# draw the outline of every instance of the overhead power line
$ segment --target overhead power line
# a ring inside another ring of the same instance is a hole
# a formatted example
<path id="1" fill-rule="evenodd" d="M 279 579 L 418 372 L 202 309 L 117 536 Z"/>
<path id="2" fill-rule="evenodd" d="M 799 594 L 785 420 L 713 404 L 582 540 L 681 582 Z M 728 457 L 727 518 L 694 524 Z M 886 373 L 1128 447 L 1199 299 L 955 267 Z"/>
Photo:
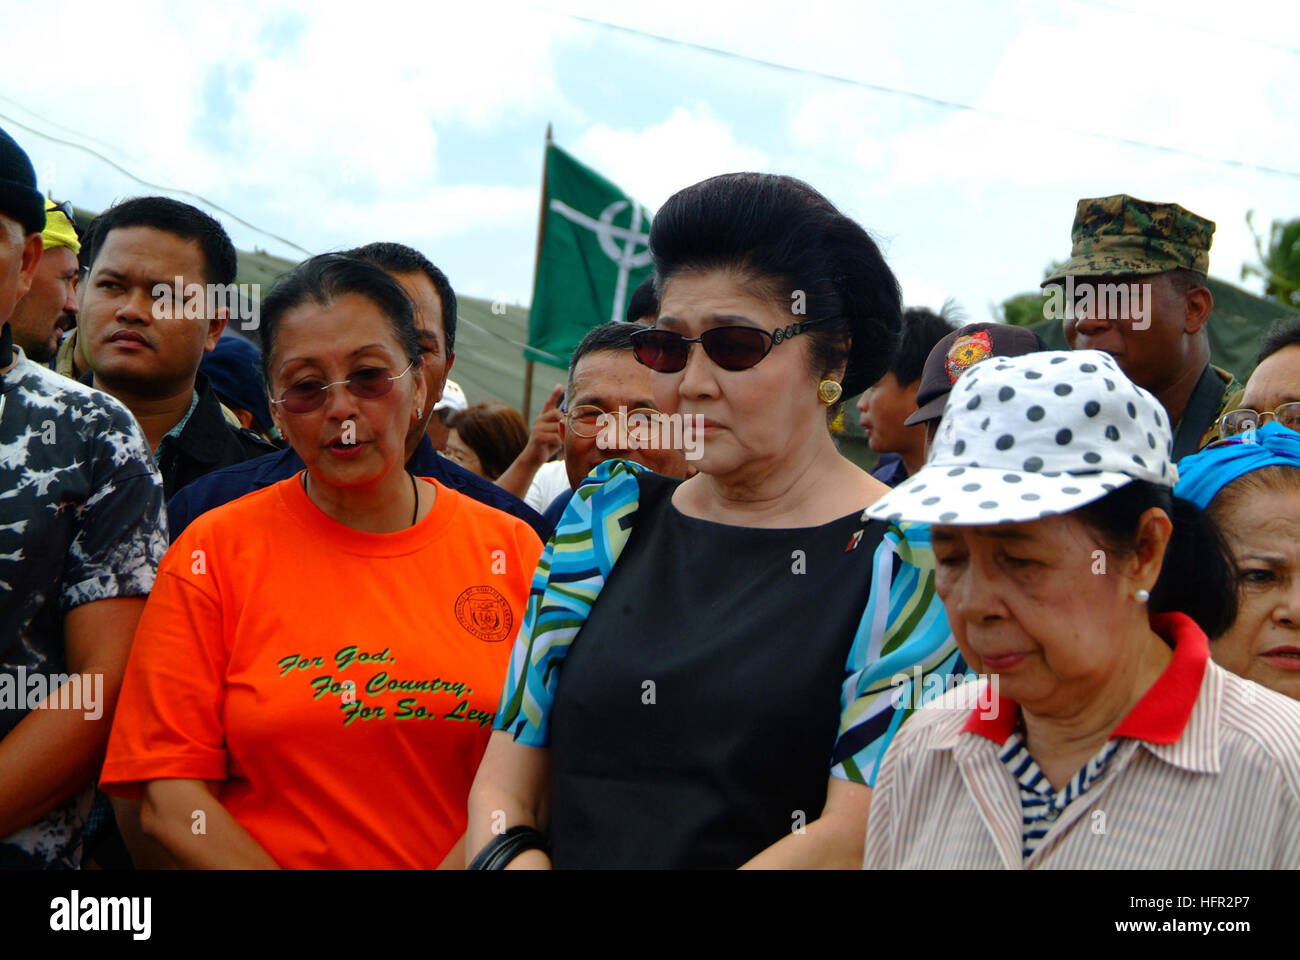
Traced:
<path id="1" fill-rule="evenodd" d="M 202 196 L 186 190 L 150 182 L 138 176 L 111 159 L 83 144 L 53 136 L 0 112 L 0 118 L 15 126 L 46 140 L 81 151 L 98 159 L 134 181 L 151 190 L 180 195 L 197 201 L 221 213 L 238 223 L 267 237 L 271 238 L 308 256 L 312 256 L 312 252 L 288 239 L 257 226 Z"/>
<path id="2" fill-rule="evenodd" d="M 187 191 L 152 183 L 136 175 L 111 159 L 84 145 L 52 136 L 29 126 L 1 112 L 0 118 L 24 130 L 44 139 L 82 151 L 106 163 L 134 181 L 150 189 L 179 194 L 199 201 L 251 229 L 297 250 L 308 256 L 312 256 L 312 252 L 285 238 L 256 226 L 235 214 L 197 194 Z M 499 332 L 483 326 L 463 316 L 458 316 L 457 321 L 513 345 L 547 357 L 562 365 L 567 362 L 546 351 L 522 343 Z M 35 116 L 39 116 L 22 105 L 6 97 L 5 99 Z M 41 117 L 53 126 L 61 126 Z M 75 131 L 68 131 L 78 136 L 85 136 Z"/>
<path id="3" fill-rule="evenodd" d="M 590 25 L 674 46 L 686 48 L 792 74 L 820 79 L 885 95 L 904 98 L 942 109 L 976 114 L 1032 126 L 1042 126 L 1041 122 L 1029 118 L 881 84 L 874 83 L 823 71 L 794 66 L 691 41 L 683 40 L 571 13 L 564 12 L 559 15 Z M 1229 167 L 1300 180 L 1300 172 L 1238 160 L 1081 128 L 1064 127 L 1053 121 L 1052 126 L 1057 132 L 1077 135 L 1130 147 L 1151 150 Z"/>

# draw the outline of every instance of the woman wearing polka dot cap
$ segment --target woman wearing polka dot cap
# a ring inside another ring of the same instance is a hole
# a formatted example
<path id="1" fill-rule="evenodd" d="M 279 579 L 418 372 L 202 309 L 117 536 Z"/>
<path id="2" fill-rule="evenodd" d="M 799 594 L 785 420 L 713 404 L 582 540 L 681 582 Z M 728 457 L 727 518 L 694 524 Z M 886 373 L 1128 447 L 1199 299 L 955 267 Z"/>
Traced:
<path id="1" fill-rule="evenodd" d="M 926 466 L 867 510 L 873 517 L 930 523 L 937 564 L 936 585 L 962 656 L 983 676 L 980 697 L 959 689 L 920 711 L 900 732 L 883 759 L 869 816 L 866 867 L 1265 868 L 1300 867 L 1300 705 L 1211 663 L 1207 641 L 1233 622 L 1237 606 L 1229 558 L 1215 527 L 1194 505 L 1171 496 L 1177 476 L 1167 415 L 1154 396 L 1130 382 L 1109 355 L 1095 351 L 1037 353 L 983 363 L 957 380 Z"/>

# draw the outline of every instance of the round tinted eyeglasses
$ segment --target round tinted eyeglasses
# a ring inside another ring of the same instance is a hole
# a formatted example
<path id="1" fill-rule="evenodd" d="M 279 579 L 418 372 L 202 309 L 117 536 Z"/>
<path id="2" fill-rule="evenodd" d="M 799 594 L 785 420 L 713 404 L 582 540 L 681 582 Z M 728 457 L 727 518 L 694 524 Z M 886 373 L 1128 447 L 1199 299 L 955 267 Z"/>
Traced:
<path id="1" fill-rule="evenodd" d="M 740 371 L 754 367 L 778 344 L 825 320 L 820 318 L 794 323 L 771 332 L 755 327 L 740 325 L 717 326 L 704 331 L 699 337 L 688 338 L 674 331 L 657 328 L 635 332 L 631 337 L 634 356 L 641 363 L 656 372 L 675 373 L 685 369 L 692 343 L 699 343 L 711 361 L 725 370 Z"/>
<path id="2" fill-rule="evenodd" d="M 361 399 L 378 399 L 390 393 L 395 381 L 405 376 L 415 366 L 413 361 L 398 376 L 390 376 L 389 367 L 367 367 L 356 370 L 343 380 L 325 383 L 317 379 L 306 379 L 288 387 L 281 398 L 270 403 L 283 406 L 287 413 L 301 414 L 313 411 L 321 407 L 325 402 L 329 388 L 336 385 L 345 385 L 349 392 Z"/>
<path id="3" fill-rule="evenodd" d="M 1273 411 L 1260 412 L 1249 408 L 1239 408 L 1224 414 L 1218 422 L 1220 436 L 1226 439 L 1260 427 L 1269 420 L 1274 420 L 1281 426 L 1300 432 L 1300 402 L 1288 402 L 1280 405 Z"/>
<path id="4" fill-rule="evenodd" d="M 615 413 L 607 411 L 597 405 L 585 404 L 576 407 L 566 415 L 569 429 L 577 436 L 589 439 L 598 436 L 602 424 L 601 417 L 616 417 Z M 662 415 L 658 410 L 644 407 L 625 411 L 625 418 L 629 429 L 636 428 L 643 424 L 647 425 Z"/>

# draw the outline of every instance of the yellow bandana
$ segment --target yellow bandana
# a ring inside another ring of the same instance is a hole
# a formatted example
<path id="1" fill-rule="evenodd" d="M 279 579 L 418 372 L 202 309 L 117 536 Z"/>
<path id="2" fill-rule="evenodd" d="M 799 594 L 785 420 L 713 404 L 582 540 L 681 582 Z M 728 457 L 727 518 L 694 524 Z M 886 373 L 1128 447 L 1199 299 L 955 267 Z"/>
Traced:
<path id="1" fill-rule="evenodd" d="M 64 213 L 47 200 L 46 207 L 46 224 L 42 234 L 43 248 L 48 249 L 62 246 L 71 249 L 74 254 L 79 254 L 81 245 L 72 224 Z"/>

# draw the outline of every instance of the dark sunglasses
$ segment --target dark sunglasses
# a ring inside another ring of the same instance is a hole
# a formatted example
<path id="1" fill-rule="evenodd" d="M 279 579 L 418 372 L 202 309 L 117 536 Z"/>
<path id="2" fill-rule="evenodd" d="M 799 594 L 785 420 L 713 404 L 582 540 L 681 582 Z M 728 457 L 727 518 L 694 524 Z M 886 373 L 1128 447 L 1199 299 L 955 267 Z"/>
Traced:
<path id="1" fill-rule="evenodd" d="M 642 364 L 657 372 L 666 373 L 680 372 L 686 366 L 691 345 L 698 342 L 710 360 L 724 370 L 739 371 L 754 367 L 778 344 L 825 320 L 820 318 L 791 324 L 771 333 L 755 327 L 739 325 L 713 327 L 695 338 L 687 338 L 676 332 L 658 328 L 635 332 L 631 337 L 634 356 Z"/>
<path id="2" fill-rule="evenodd" d="M 57 203 L 51 198 L 47 198 L 46 213 L 55 212 L 61 212 L 75 228 L 76 220 L 72 205 L 67 201 Z"/>
<path id="3" fill-rule="evenodd" d="M 329 388 L 340 384 L 345 385 L 349 392 L 360 399 L 379 399 L 389 394 L 393 388 L 393 382 L 405 376 L 414 367 L 413 362 L 400 374 L 391 377 L 388 367 L 367 367 L 356 370 L 344 380 L 325 383 L 317 379 L 309 379 L 298 382 L 287 388 L 280 400 L 269 400 L 273 404 L 282 405 L 287 413 L 304 414 L 320 408 L 325 402 Z"/>

